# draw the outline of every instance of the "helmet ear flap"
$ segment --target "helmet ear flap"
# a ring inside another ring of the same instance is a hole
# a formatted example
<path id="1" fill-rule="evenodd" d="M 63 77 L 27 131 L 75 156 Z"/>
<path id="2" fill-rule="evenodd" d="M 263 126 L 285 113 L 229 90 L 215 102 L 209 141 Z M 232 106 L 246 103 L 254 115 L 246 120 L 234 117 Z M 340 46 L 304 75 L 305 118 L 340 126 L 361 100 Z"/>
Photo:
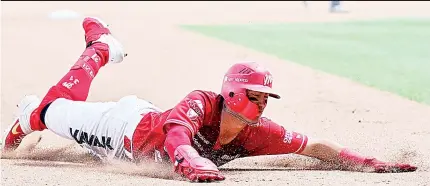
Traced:
<path id="1" fill-rule="evenodd" d="M 257 105 L 249 100 L 245 92 L 241 91 L 239 92 L 228 92 L 227 97 L 226 99 L 225 97 L 224 107 L 229 113 L 235 116 L 241 120 L 245 123 L 252 125 L 258 122 L 255 117 L 259 112 L 259 109 Z"/>

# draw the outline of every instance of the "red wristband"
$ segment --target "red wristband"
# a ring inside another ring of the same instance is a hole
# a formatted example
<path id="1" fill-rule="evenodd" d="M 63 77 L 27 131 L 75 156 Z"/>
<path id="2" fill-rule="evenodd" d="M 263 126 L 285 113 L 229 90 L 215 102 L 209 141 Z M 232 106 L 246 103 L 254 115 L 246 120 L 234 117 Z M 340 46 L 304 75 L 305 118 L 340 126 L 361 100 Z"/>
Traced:
<path id="1" fill-rule="evenodd" d="M 342 149 L 339 155 L 339 156 L 341 160 L 354 165 L 373 165 L 377 163 L 381 163 L 380 161 L 375 159 L 376 158 L 369 157 L 365 157 L 349 149 L 345 148 L 343 149 Z"/>

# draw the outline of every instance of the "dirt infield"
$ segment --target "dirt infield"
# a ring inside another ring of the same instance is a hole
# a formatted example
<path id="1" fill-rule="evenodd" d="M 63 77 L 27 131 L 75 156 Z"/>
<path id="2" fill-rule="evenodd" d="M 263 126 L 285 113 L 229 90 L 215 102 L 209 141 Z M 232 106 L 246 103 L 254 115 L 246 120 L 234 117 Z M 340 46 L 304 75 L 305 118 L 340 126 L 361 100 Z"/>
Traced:
<path id="1" fill-rule="evenodd" d="M 26 94 L 44 95 L 49 87 L 58 81 L 84 50 L 83 30 L 81 26 L 82 19 L 52 20 L 48 18 L 50 12 L 61 9 L 73 10 L 84 15 L 99 16 L 111 24 L 113 33 L 121 40 L 129 55 L 122 64 L 105 66 L 93 83 L 88 101 L 106 101 L 117 100 L 126 95 L 133 94 L 151 101 L 165 109 L 172 107 L 191 90 L 199 88 L 219 92 L 223 73 L 230 65 L 240 60 L 252 60 L 260 62 L 272 70 L 275 80 L 274 85 L 284 99 L 270 101 L 265 114 L 290 129 L 300 131 L 311 136 L 332 139 L 363 153 L 387 160 L 402 161 L 420 166 L 416 172 L 401 174 L 377 174 L 337 171 L 312 170 L 321 167 L 318 161 L 292 155 L 247 158 L 236 160 L 222 167 L 227 178 L 222 184 L 262 185 L 430 185 L 430 107 L 410 101 L 387 92 L 378 91 L 347 80 L 308 68 L 239 46 L 179 29 L 176 24 L 213 24 L 300 21 L 332 21 L 404 16 L 429 17 L 430 2 L 345 2 L 344 7 L 351 12 L 347 14 L 328 14 L 328 2 L 310 2 L 307 9 L 299 2 L 80 2 L 2 2 L 1 73 L 1 131 L 12 122 L 16 103 Z M 62 139 L 45 130 L 32 136 L 43 135 L 33 154 L 24 156 L 34 160 L 1 159 L 2 185 L 143 185 L 190 184 L 171 173 L 171 167 L 149 164 L 143 166 L 119 164 L 101 166 L 88 159 L 80 159 L 82 152 L 73 142 Z"/>

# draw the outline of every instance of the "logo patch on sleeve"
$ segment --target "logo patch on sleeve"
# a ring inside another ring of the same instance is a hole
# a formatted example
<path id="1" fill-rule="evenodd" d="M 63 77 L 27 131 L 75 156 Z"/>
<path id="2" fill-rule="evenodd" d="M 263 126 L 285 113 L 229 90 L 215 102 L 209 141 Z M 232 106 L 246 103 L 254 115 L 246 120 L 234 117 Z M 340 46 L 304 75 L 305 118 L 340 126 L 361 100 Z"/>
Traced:
<path id="1" fill-rule="evenodd" d="M 203 105 L 201 101 L 199 100 L 188 100 L 188 104 L 190 108 L 187 113 L 187 116 L 191 119 L 193 120 L 197 118 L 198 117 L 202 117 L 203 115 Z"/>

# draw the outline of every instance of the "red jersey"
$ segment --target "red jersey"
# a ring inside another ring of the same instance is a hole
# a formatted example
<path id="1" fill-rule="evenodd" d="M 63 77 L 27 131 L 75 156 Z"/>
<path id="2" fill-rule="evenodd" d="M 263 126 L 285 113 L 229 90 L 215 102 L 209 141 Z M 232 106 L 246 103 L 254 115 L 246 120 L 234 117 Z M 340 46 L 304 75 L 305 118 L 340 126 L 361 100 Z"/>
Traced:
<path id="1" fill-rule="evenodd" d="M 296 153 L 301 152 L 305 147 L 307 143 L 307 136 L 293 131 L 289 131 L 264 116 L 259 119 L 260 126 L 247 126 L 239 133 L 235 139 L 228 144 L 224 145 L 220 145 L 218 139 L 220 128 L 220 124 L 223 99 L 220 95 L 213 92 L 207 91 L 195 90 L 190 93 L 173 108 L 161 113 L 152 113 L 146 114 L 138 125 L 131 140 L 125 137 L 125 148 L 132 153 L 135 160 L 145 157 L 155 158 L 156 161 L 170 160 L 164 147 L 167 132 L 164 127 L 172 123 L 182 125 L 189 129 L 193 136 L 191 140 L 192 146 L 198 151 L 201 156 L 209 159 L 218 166 L 220 166 L 236 158 L 251 156 Z"/>

